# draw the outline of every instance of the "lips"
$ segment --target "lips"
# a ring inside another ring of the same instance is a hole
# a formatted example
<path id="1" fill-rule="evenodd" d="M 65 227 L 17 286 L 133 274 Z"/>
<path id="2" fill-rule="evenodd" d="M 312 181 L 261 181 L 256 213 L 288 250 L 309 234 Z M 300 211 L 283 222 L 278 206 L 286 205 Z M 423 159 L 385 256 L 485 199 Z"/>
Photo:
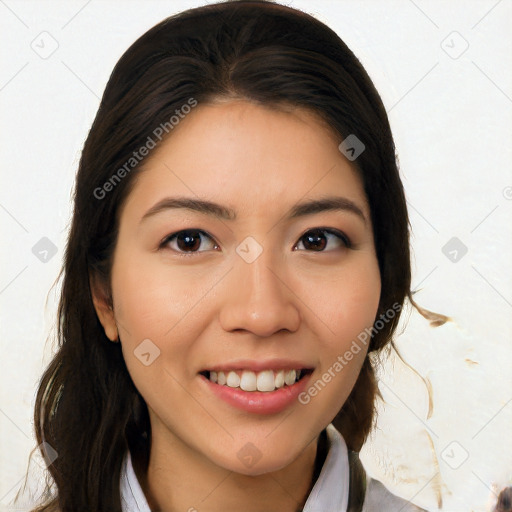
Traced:
<path id="1" fill-rule="evenodd" d="M 306 375 L 310 374 L 314 369 L 300 362 L 288 361 L 275 361 L 240 361 L 231 364 L 217 365 L 211 367 L 200 372 L 209 381 L 218 385 L 241 390 L 248 392 L 271 392 L 284 387 L 291 386 L 297 382 Z"/>
<path id="2" fill-rule="evenodd" d="M 254 364 L 248 369 L 246 364 L 240 367 L 236 364 L 222 367 L 215 366 L 213 370 L 204 370 L 199 373 L 203 388 L 208 393 L 237 409 L 254 414 L 270 415 L 279 413 L 299 403 L 296 398 L 306 389 L 314 369 L 298 363 L 274 364 L 274 369 L 269 364 L 265 370 L 264 364 Z M 260 370 L 253 370 L 259 366 Z"/>

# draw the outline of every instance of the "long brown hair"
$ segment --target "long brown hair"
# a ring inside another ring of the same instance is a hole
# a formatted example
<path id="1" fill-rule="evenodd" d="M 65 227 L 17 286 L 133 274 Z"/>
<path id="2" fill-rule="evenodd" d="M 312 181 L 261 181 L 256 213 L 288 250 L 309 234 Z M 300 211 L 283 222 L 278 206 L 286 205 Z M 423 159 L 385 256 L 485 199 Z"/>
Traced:
<path id="1" fill-rule="evenodd" d="M 317 114 L 341 141 L 353 133 L 366 147 L 354 163 L 360 175 L 369 204 L 381 277 L 381 295 L 376 320 L 395 305 L 411 298 L 410 285 L 409 223 L 404 192 L 396 162 L 395 148 L 385 108 L 370 78 L 354 54 L 332 30 L 318 20 L 297 10 L 263 0 L 225 2 L 191 9 L 162 21 L 143 35 L 124 53 L 112 72 L 81 155 L 74 194 L 74 211 L 62 269 L 62 289 L 58 312 L 58 350 L 41 379 L 37 394 L 34 421 L 38 444 L 47 443 L 58 455 L 47 468 L 59 492 L 37 511 L 86 512 L 121 512 L 120 474 L 123 457 L 128 449 L 139 452 L 147 467 L 151 434 L 147 408 L 127 371 L 119 343 L 109 342 L 94 310 L 89 278 L 99 279 L 109 292 L 112 257 L 117 238 L 120 210 L 134 183 L 139 165 L 135 165 L 101 197 L 97 192 L 153 134 L 155 130 L 193 97 L 200 104 L 220 98 L 242 98 L 276 108 L 291 106 L 305 108 Z M 371 363 L 367 357 L 358 379 L 346 403 L 333 421 L 351 449 L 359 450 L 372 426 L 377 389 Z M 371 336 L 370 351 L 379 351 L 391 341 L 401 315 L 399 311 Z"/>

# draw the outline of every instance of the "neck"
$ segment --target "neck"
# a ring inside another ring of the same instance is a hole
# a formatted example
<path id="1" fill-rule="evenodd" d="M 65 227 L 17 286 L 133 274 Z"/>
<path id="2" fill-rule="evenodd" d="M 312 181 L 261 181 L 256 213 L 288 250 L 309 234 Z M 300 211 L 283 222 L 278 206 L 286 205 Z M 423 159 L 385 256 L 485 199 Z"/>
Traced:
<path id="1" fill-rule="evenodd" d="M 135 473 L 152 512 L 173 512 L 178 511 L 197 512 L 230 511 L 259 512 L 263 510 L 279 510 L 283 512 L 294 512 L 301 511 L 321 471 L 328 450 L 326 433 L 324 429 L 315 442 L 310 443 L 306 448 L 292 463 L 277 471 L 256 476 L 251 476 L 235 473 L 215 465 L 191 452 L 185 445 L 173 444 L 171 449 L 156 446 L 153 442 L 150 450 L 149 463 L 145 469 L 144 456 L 139 453 L 132 453 L 132 460 Z"/>

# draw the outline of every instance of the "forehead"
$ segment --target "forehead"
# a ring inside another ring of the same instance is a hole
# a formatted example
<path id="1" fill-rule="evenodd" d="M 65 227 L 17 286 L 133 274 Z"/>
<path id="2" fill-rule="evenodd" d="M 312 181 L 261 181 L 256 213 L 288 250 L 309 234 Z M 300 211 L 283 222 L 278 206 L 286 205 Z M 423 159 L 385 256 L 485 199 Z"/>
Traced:
<path id="1" fill-rule="evenodd" d="M 366 198 L 361 180 L 355 168 L 339 151 L 336 136 L 313 114 L 300 108 L 287 111 L 273 109 L 245 101 L 233 101 L 199 105 L 183 118 L 167 138 L 147 157 L 126 205 L 127 210 L 147 208 L 166 195 L 185 195 L 210 199 L 231 206 L 239 213 L 266 215 L 292 204 L 303 198 L 337 194 L 356 201 L 367 211 Z"/>

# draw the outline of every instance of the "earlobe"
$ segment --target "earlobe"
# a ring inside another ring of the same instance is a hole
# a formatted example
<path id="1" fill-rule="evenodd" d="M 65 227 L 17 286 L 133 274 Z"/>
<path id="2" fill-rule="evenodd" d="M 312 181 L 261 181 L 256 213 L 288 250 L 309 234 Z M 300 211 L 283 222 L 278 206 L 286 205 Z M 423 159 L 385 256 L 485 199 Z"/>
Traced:
<path id="1" fill-rule="evenodd" d="M 111 301 L 108 294 L 106 292 L 103 284 L 98 281 L 94 276 L 90 276 L 90 288 L 94 307 L 99 320 L 102 325 L 106 335 L 111 341 L 115 342 L 119 340 L 118 330 Z"/>

